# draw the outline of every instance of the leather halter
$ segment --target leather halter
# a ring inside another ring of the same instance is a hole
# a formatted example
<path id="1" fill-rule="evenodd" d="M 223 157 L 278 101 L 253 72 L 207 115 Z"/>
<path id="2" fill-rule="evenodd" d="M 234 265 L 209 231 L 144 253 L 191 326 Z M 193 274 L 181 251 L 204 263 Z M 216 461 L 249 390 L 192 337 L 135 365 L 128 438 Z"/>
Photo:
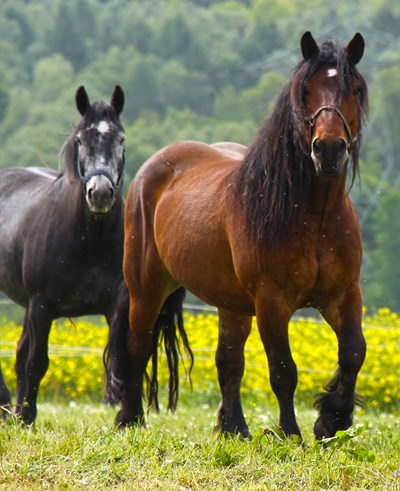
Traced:
<path id="1" fill-rule="evenodd" d="M 321 113 L 326 110 L 327 111 L 335 112 L 339 116 L 343 123 L 348 139 L 348 146 L 356 142 L 358 138 L 358 134 L 354 136 L 352 135 L 351 130 L 344 116 L 340 110 L 336 107 L 331 105 L 323 105 L 313 113 L 310 117 L 306 119 L 310 126 L 310 130 L 311 140 L 313 135 L 313 131 L 316 120 Z"/>
<path id="2" fill-rule="evenodd" d="M 119 176 L 117 182 L 115 182 L 112 176 L 107 170 L 103 169 L 96 169 L 92 171 L 85 175 L 82 174 L 80 163 L 80 144 L 77 140 L 77 159 L 76 163 L 77 171 L 79 178 L 84 187 L 88 181 L 93 177 L 98 175 L 102 175 L 106 177 L 110 181 L 112 186 L 115 191 L 121 186 L 123 179 L 123 171 Z M 124 160 L 125 155 L 122 159 Z"/>

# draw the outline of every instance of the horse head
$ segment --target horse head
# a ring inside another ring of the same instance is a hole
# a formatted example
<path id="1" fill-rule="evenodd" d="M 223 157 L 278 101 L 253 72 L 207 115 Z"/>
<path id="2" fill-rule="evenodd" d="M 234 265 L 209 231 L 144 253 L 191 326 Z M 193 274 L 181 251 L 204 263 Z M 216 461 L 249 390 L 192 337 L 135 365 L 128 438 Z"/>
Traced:
<path id="1" fill-rule="evenodd" d="M 82 184 L 89 209 L 93 215 L 107 215 L 112 209 L 123 180 L 124 164 L 124 141 L 125 137 L 124 130 L 120 122 L 119 117 L 124 105 L 124 92 L 117 84 L 112 95 L 110 104 L 103 102 L 90 103 L 89 98 L 84 87 L 80 86 L 76 93 L 76 106 L 82 117 L 81 121 L 76 128 L 74 139 L 75 171 Z"/>
<path id="2" fill-rule="evenodd" d="M 365 44 L 362 35 L 357 33 L 343 50 L 332 50 L 333 42 L 326 42 L 322 47 L 318 46 L 310 32 L 306 32 L 301 39 L 301 46 L 304 62 L 313 67 L 303 85 L 303 99 L 304 117 L 309 127 L 308 141 L 311 151 L 311 155 L 317 175 L 321 177 L 338 177 L 346 167 L 351 152 L 358 149 L 358 142 L 361 126 L 362 103 L 365 99 L 366 85 L 355 66 L 362 59 Z"/>

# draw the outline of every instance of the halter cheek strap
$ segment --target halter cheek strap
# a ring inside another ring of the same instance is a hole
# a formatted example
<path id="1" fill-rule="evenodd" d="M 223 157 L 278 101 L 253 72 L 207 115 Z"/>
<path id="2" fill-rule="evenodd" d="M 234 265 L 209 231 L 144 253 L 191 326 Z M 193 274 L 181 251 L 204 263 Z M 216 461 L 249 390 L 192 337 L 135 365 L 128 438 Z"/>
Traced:
<path id="1" fill-rule="evenodd" d="M 339 116 L 343 123 L 348 139 L 348 144 L 349 146 L 357 141 L 358 137 L 358 134 L 354 136 L 352 135 L 351 130 L 344 116 L 340 110 L 336 107 L 331 105 L 323 105 L 308 118 L 306 120 L 310 126 L 310 130 L 311 140 L 313 135 L 314 127 L 316 120 L 320 114 L 324 111 L 328 111 L 335 112 Z"/>
<path id="2" fill-rule="evenodd" d="M 118 189 L 122 183 L 123 179 L 123 171 L 119 176 L 117 182 L 115 182 L 112 176 L 107 170 L 103 169 L 96 169 L 92 171 L 85 175 L 82 174 L 80 163 L 80 144 L 81 143 L 77 142 L 77 159 L 76 163 L 77 171 L 79 178 L 84 187 L 88 181 L 93 177 L 98 175 L 102 175 L 106 177 L 110 181 L 112 186 L 114 190 Z M 123 159 L 124 161 L 124 156 Z"/>

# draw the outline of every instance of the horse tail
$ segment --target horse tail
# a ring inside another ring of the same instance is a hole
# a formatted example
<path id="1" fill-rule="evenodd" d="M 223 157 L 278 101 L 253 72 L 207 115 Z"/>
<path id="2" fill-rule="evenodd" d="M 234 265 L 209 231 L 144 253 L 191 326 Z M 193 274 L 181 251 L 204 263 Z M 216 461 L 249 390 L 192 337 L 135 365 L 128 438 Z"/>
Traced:
<path id="1" fill-rule="evenodd" d="M 174 411 L 177 405 L 179 393 L 179 357 L 182 357 L 182 348 L 189 358 L 190 365 L 187 371 L 190 383 L 191 379 L 190 377 L 194 359 L 184 327 L 182 306 L 185 295 L 185 289 L 180 287 L 167 298 L 161 310 L 156 323 L 153 340 L 152 369 L 151 377 L 146 376 L 148 381 L 147 394 L 149 405 L 153 405 L 158 411 L 158 348 L 163 342 L 169 370 L 169 387 L 168 410 Z"/>
<path id="2" fill-rule="evenodd" d="M 151 377 L 146 372 L 147 386 L 147 397 L 149 405 L 153 405 L 158 412 L 159 407 L 158 400 L 158 347 L 163 342 L 170 374 L 169 385 L 168 409 L 173 412 L 176 408 L 179 392 L 179 358 L 182 354 L 182 346 L 190 361 L 188 372 L 190 382 L 190 376 L 193 365 L 193 356 L 184 327 L 182 306 L 185 295 L 185 288 L 179 288 L 166 299 L 158 317 L 155 327 L 153 337 L 152 370 Z M 115 309 L 110 321 L 108 341 L 103 354 L 103 360 L 106 376 L 105 402 L 114 406 L 119 403 L 126 404 L 128 400 L 127 387 L 126 381 L 129 373 L 129 355 L 127 347 L 127 336 L 130 328 L 129 323 L 129 307 L 130 297 L 125 281 L 121 281 L 117 291 L 117 299 Z"/>
<path id="3" fill-rule="evenodd" d="M 129 330 L 129 307 L 130 299 L 128 289 L 124 280 L 121 280 L 117 290 L 116 302 L 113 314 L 109 323 L 109 334 L 108 341 L 103 354 L 103 363 L 105 368 L 106 380 L 105 396 L 104 397 L 105 402 L 113 406 L 127 401 L 127 389 L 125 381 L 129 372 L 129 356 L 127 348 L 127 337 Z"/>

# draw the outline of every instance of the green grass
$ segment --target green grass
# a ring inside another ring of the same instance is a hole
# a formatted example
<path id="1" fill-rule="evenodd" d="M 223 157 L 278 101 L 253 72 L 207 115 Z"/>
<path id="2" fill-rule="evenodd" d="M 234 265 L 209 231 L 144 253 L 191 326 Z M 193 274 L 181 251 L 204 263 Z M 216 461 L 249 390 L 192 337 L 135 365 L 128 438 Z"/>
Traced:
<path id="1" fill-rule="evenodd" d="M 299 381 L 296 397 L 297 418 L 304 436 L 304 444 L 283 438 L 275 426 L 278 416 L 276 399 L 269 387 L 266 356 L 256 332 L 249 340 L 246 353 L 247 364 L 242 389 L 246 418 L 253 436 L 252 441 L 221 437 L 213 433 L 220 396 L 214 358 L 218 330 L 216 315 L 185 315 L 186 327 L 195 355 L 192 392 L 183 368 L 180 386 L 180 400 L 176 414 L 167 414 L 164 407 L 159 415 L 150 412 L 146 429 L 117 430 L 112 426 L 116 410 L 100 405 L 102 372 L 101 355 L 107 333 L 106 326 L 85 321 L 75 325 L 58 321 L 51 334 L 51 363 L 39 395 L 38 419 L 34 427 L 24 428 L 15 420 L 0 421 L 0 491 L 5 490 L 207 490 L 213 491 L 298 490 L 400 490 L 400 394 L 399 390 L 400 358 L 399 342 L 400 317 L 383 308 L 375 317 L 365 319 L 365 333 L 368 344 L 367 357 L 356 386 L 364 398 L 365 407 L 356 410 L 354 427 L 331 440 L 324 446 L 315 443 L 312 430 L 316 414 L 311 408 L 314 395 L 331 376 L 337 361 L 337 344 L 331 329 L 311 319 L 298 320 L 291 324 L 291 343 L 299 372 Z M 12 355 L 2 357 L 2 368 L 11 389 L 15 393 L 14 350 L 21 328 L 8 322 L 0 323 L 2 349 Z M 165 358 L 160 355 L 160 402 L 167 401 L 167 377 Z"/>
<path id="2" fill-rule="evenodd" d="M 304 439 L 303 444 L 283 438 L 274 426 L 277 415 L 274 407 L 265 412 L 262 402 L 246 407 L 246 414 L 253 436 L 253 441 L 243 441 L 237 438 L 223 438 L 213 433 L 217 408 L 201 402 L 201 396 L 194 396 L 190 406 L 187 402 L 179 405 L 176 414 L 167 414 L 164 408 L 159 415 L 150 412 L 146 429 L 115 430 L 112 423 L 115 413 L 113 409 L 99 405 L 72 403 L 68 405 L 40 404 L 38 419 L 34 427 L 24 428 L 12 418 L 0 424 L 0 489 L 18 490 L 54 489 L 127 490 L 311 490 L 400 490 L 400 431 L 398 415 L 368 412 L 358 409 L 355 417 L 357 425 L 350 430 L 339 435 L 326 446 L 315 444 L 311 429 L 316 413 L 308 409 L 300 409 L 298 416 Z"/>

